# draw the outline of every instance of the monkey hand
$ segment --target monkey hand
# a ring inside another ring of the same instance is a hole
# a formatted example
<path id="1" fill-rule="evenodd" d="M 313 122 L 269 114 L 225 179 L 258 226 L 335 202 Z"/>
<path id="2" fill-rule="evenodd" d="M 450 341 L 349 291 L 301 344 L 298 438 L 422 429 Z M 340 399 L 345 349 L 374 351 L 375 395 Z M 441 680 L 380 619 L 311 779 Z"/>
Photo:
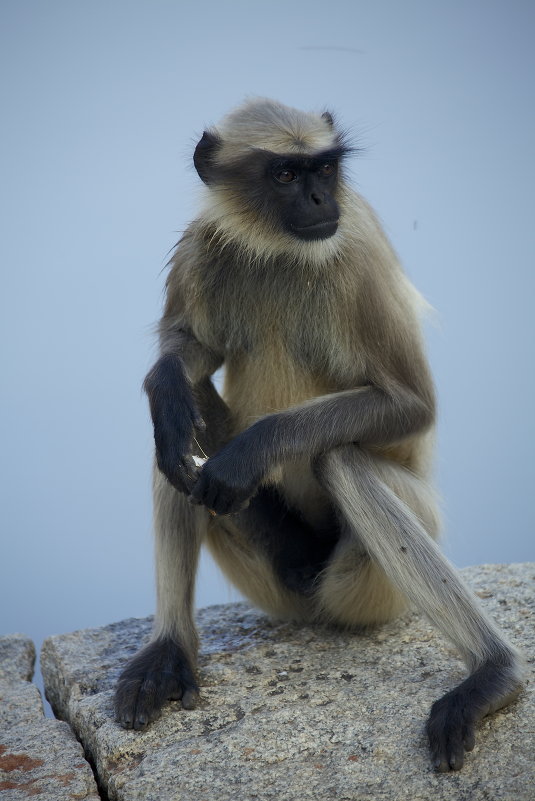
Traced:
<path id="1" fill-rule="evenodd" d="M 204 423 L 193 405 L 183 404 L 172 417 L 155 422 L 154 431 L 156 450 L 156 458 L 158 467 L 176 489 L 188 495 L 197 482 L 199 470 L 191 454 L 191 443 L 196 431 L 204 431 Z"/>
<path id="2" fill-rule="evenodd" d="M 180 358 L 173 353 L 165 353 L 156 363 L 145 379 L 144 388 L 148 395 L 154 430 L 157 464 L 160 470 L 177 490 L 189 494 L 197 479 L 197 469 L 191 456 L 192 442 L 196 431 L 204 431 L 205 424 L 198 410 Z"/>
<path id="3" fill-rule="evenodd" d="M 250 459 L 237 449 L 233 450 L 230 445 L 209 459 L 202 468 L 197 481 L 190 494 L 190 503 L 203 505 L 216 514 L 223 515 L 235 513 L 247 507 L 250 498 L 254 495 L 262 477 L 261 472 L 254 469 Z"/>

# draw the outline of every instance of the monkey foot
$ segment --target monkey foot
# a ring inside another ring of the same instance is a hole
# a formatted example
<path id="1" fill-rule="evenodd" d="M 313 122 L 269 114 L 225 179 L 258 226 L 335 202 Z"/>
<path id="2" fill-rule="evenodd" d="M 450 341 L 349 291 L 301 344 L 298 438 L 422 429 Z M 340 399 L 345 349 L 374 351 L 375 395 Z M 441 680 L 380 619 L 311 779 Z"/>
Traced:
<path id="1" fill-rule="evenodd" d="M 465 751 L 471 751 L 475 744 L 475 727 L 476 715 L 473 707 L 463 694 L 458 693 L 454 690 L 433 704 L 427 724 L 427 729 L 433 765 L 437 772 L 446 772 L 452 770 L 460 770 L 464 763 Z"/>
<path id="2" fill-rule="evenodd" d="M 115 714 L 117 722 L 126 729 L 142 730 L 159 717 L 164 703 L 168 700 L 181 700 L 183 709 L 193 709 L 197 704 L 199 689 L 189 662 L 182 647 L 170 639 L 160 639 L 150 644 L 136 655 L 121 674 L 117 685 L 115 697 Z"/>
<path id="3" fill-rule="evenodd" d="M 510 703 L 520 692 L 522 685 L 517 661 L 513 654 L 504 651 L 496 660 L 489 660 L 483 664 L 458 686 L 433 704 L 427 724 L 427 731 L 434 767 L 439 772 L 462 769 L 466 751 L 471 751 L 475 744 L 475 725 L 486 715 Z"/>

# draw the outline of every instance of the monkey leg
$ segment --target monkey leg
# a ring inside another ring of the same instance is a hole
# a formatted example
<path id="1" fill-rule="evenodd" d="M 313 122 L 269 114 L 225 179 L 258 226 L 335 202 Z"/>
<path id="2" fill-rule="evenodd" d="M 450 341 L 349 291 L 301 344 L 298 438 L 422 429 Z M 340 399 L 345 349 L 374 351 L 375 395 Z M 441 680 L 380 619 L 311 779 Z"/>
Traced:
<path id="1" fill-rule="evenodd" d="M 207 511 L 190 505 L 186 497 L 174 489 L 156 468 L 154 478 L 154 508 L 156 541 L 157 611 L 152 639 L 129 663 L 119 678 L 115 698 L 116 719 L 125 728 L 143 729 L 160 715 L 161 708 L 168 699 L 181 699 L 183 708 L 187 709 L 195 707 L 198 694 L 198 686 L 195 676 L 198 641 L 193 617 L 195 578 L 201 543 L 206 527 Z"/>
<path id="2" fill-rule="evenodd" d="M 261 488 L 251 500 L 249 506 L 237 514 L 210 518 L 207 536 L 207 544 L 214 558 L 232 583 L 257 606 L 278 617 L 296 620 L 311 620 L 316 617 L 313 599 L 317 579 L 337 542 L 338 529 L 314 530 L 297 511 L 289 507 L 275 486 L 266 486 Z"/>
<path id="3" fill-rule="evenodd" d="M 201 544 L 206 532 L 208 513 L 206 509 L 192 506 L 184 495 L 173 488 L 155 466 L 153 485 L 156 571 L 157 577 L 157 610 L 152 641 L 133 658 L 120 676 L 115 695 L 115 711 L 118 722 L 125 728 L 142 729 L 158 717 L 165 702 L 169 699 L 180 699 L 183 707 L 187 709 L 195 707 L 198 695 L 198 686 L 195 676 L 198 641 L 193 615 L 195 580 Z M 226 436 L 229 417 L 228 410 L 209 379 L 205 379 L 195 387 L 195 398 L 207 429 L 197 437 L 203 451 L 210 455 L 222 445 Z"/>
<path id="4" fill-rule="evenodd" d="M 351 529 L 341 520 L 340 540 L 330 559 L 327 569 L 323 572 L 317 594 L 317 601 L 321 608 L 321 617 L 335 624 L 349 627 L 364 627 L 382 624 L 400 615 L 408 606 L 407 598 L 386 573 L 377 560 L 373 560 L 360 537 L 356 535 L 355 529 Z M 386 460 L 384 464 L 388 472 L 388 481 L 391 488 L 407 505 L 423 524 L 426 531 L 434 540 L 438 537 L 439 527 L 436 498 L 432 490 L 413 474 L 396 467 L 390 468 Z M 320 457 L 319 465 L 325 461 L 325 457 Z"/>
<path id="5" fill-rule="evenodd" d="M 338 545 L 321 577 L 315 598 L 321 620 L 350 629 L 380 625 L 400 615 L 407 607 L 407 600 L 396 588 L 379 565 L 371 559 L 360 543 L 350 536 L 343 534 Z"/>
<path id="6" fill-rule="evenodd" d="M 505 705 L 519 692 L 522 672 L 520 659 L 513 648 L 479 607 L 473 594 L 464 584 L 424 528 L 425 513 L 419 515 L 415 503 L 419 483 L 425 509 L 426 485 L 403 468 L 373 456 L 354 445 L 334 449 L 319 457 L 316 467 L 317 478 L 331 496 L 339 512 L 341 525 L 356 538 L 399 591 L 417 606 L 458 647 L 471 672 L 468 678 L 433 705 L 427 726 L 434 767 L 440 771 L 462 768 L 465 750 L 473 749 L 475 724 L 484 716 Z"/>

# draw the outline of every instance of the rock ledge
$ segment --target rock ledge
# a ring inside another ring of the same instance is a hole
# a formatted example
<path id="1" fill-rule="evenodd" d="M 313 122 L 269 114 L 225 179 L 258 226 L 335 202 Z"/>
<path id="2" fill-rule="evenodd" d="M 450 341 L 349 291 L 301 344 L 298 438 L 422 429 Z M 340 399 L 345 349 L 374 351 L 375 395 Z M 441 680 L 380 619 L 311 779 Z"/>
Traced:
<path id="1" fill-rule="evenodd" d="M 149 636 L 151 619 L 124 621 L 98 629 L 48 638 L 42 649 L 42 666 L 48 697 L 57 714 L 69 723 L 94 763 L 111 801 L 229 801 L 249 799 L 287 801 L 368 801 L 387 800 L 526 801 L 533 798 L 535 707 L 533 688 L 534 598 L 535 564 L 475 567 L 462 571 L 494 618 L 527 657 L 532 679 L 516 703 L 481 723 L 476 746 L 461 773 L 437 775 L 431 771 L 423 727 L 432 702 L 461 679 L 465 670 L 453 651 L 424 619 L 413 613 L 368 635 L 358 635 L 276 622 L 244 604 L 208 607 L 197 614 L 201 635 L 201 704 L 195 711 L 182 711 L 177 702 L 168 704 L 161 719 L 145 733 L 123 731 L 112 719 L 112 688 L 123 665 Z"/>
<path id="2" fill-rule="evenodd" d="M 4 801 L 23 801 L 35 795 L 41 801 L 65 801 L 75 799 L 82 801 L 98 801 L 99 797 L 91 769 L 84 757 L 83 751 L 67 723 L 45 718 L 40 693 L 30 681 L 33 675 L 35 652 L 33 643 L 23 635 L 16 634 L 0 637 L 0 798 Z"/>

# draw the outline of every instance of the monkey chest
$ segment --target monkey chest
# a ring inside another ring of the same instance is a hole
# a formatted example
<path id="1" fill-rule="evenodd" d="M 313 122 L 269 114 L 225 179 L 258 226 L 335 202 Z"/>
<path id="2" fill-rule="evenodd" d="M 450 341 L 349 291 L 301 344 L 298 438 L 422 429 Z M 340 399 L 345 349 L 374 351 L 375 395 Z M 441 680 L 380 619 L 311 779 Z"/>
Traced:
<path id="1" fill-rule="evenodd" d="M 201 341 L 224 355 L 228 388 L 239 387 L 236 391 L 256 392 L 269 400 L 266 404 L 280 409 L 310 397 L 354 386 L 363 374 L 355 322 L 356 318 L 346 295 L 329 275 L 305 277 L 295 269 L 280 264 L 254 269 L 219 263 L 212 266 L 197 300 L 201 312 L 194 315 L 199 327 L 197 333 Z"/>
<path id="2" fill-rule="evenodd" d="M 245 303 L 234 306 L 234 313 L 225 319 L 219 321 L 217 336 L 223 347 L 226 362 L 235 362 L 242 370 L 261 369 L 274 377 L 300 372 L 320 376 L 331 376 L 333 381 L 338 373 L 348 373 L 343 368 L 350 360 L 351 343 L 322 312 L 317 313 L 298 302 L 289 305 L 285 302 L 275 304 L 267 298 L 260 298 L 254 303 Z"/>
<path id="3" fill-rule="evenodd" d="M 349 339 L 322 313 L 314 314 L 300 302 L 293 305 L 257 301 L 256 304 L 236 306 L 233 319 L 220 320 L 218 334 L 224 350 L 226 379 L 225 394 L 227 401 L 243 425 L 249 424 L 259 416 L 284 409 L 314 397 L 347 388 L 360 382 L 357 373 L 358 359 Z"/>

